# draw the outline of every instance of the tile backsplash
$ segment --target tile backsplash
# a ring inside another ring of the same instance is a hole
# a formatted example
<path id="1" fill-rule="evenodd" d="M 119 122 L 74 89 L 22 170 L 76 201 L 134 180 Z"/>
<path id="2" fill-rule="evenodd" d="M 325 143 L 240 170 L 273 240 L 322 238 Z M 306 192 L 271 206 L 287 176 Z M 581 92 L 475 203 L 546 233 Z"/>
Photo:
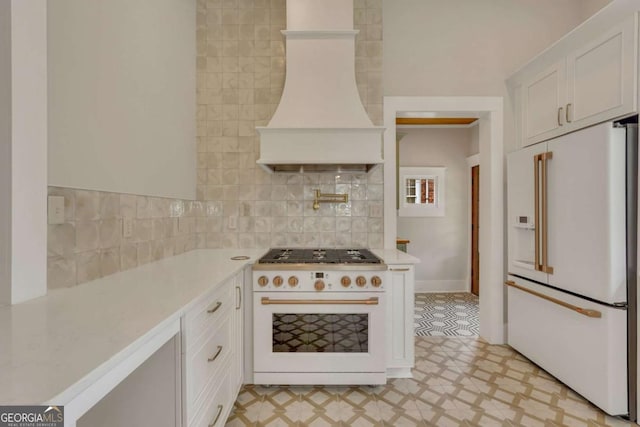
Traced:
<path id="1" fill-rule="evenodd" d="M 267 125 L 280 99 L 285 80 L 285 44 L 281 32 L 286 26 L 286 0 L 197 0 L 197 201 L 181 200 L 55 187 L 49 187 L 49 194 L 65 196 L 65 224 L 48 225 L 48 285 L 49 289 L 72 286 L 197 248 L 242 248 L 288 246 L 383 247 L 383 177 L 382 166 L 367 174 L 267 174 L 254 163 L 259 156 L 259 143 L 254 127 Z M 356 39 L 356 79 L 360 97 L 374 124 L 382 125 L 382 0 L 354 0 L 354 28 L 360 31 Z M 312 209 L 314 188 L 326 193 L 345 193 L 349 195 L 349 203 L 323 204 L 318 211 Z M 123 218 L 133 218 L 133 237 L 123 238 Z"/>
<path id="2" fill-rule="evenodd" d="M 65 200 L 65 220 L 63 224 L 48 225 L 48 289 L 72 286 L 128 269 L 156 260 L 175 255 L 194 249 L 197 245 L 196 225 L 198 219 L 206 221 L 207 215 L 214 216 L 220 213 L 215 204 L 181 200 L 55 187 L 48 187 L 49 196 L 63 196 Z M 123 221 L 126 217 L 134 223 L 131 237 L 123 237 Z"/>
<path id="3" fill-rule="evenodd" d="M 223 216 L 215 225 L 216 229 L 198 227 L 197 231 L 204 234 L 206 248 L 294 247 L 339 247 L 356 246 L 383 247 L 383 201 L 382 168 L 367 174 L 264 174 L 269 183 L 237 185 L 237 198 L 220 200 Z M 324 193 L 348 194 L 349 203 L 322 203 L 319 210 L 313 210 L 314 189 L 319 189 Z M 254 173 L 262 173 L 257 168 Z"/>
<path id="4" fill-rule="evenodd" d="M 212 247 L 337 246 L 358 246 L 381 247 L 383 242 L 382 193 L 382 166 L 368 174 L 268 174 L 256 165 L 260 144 L 254 127 L 267 125 L 280 100 L 285 80 L 285 41 L 281 32 L 286 26 L 286 2 L 282 0 L 199 0 L 197 4 L 197 199 L 205 201 L 222 201 L 223 213 L 221 228 L 207 233 L 206 246 Z M 361 100 L 374 124 L 382 125 L 382 0 L 354 0 L 354 28 L 360 31 L 356 39 L 356 80 Z M 317 212 L 312 209 L 313 191 L 316 187 L 325 193 L 348 193 L 350 202 L 346 204 L 323 204 Z M 227 224 L 235 222 L 237 216 L 237 229 L 231 229 Z"/>

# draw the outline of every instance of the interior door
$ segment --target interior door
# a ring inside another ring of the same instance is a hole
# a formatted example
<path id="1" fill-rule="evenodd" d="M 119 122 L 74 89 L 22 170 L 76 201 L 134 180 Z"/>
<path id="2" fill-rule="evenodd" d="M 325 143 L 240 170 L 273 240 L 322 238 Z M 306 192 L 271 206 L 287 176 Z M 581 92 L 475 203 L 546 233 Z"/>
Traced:
<path id="1" fill-rule="evenodd" d="M 548 278 L 545 272 L 536 270 L 536 241 L 538 245 L 538 258 L 540 258 L 540 239 L 536 237 L 536 230 L 541 231 L 540 221 L 536 224 L 535 208 L 536 204 L 535 177 L 536 156 L 546 152 L 547 143 L 541 143 L 510 153 L 507 158 L 508 208 L 508 265 L 509 273 L 519 275 L 539 282 L 546 283 Z"/>
<path id="2" fill-rule="evenodd" d="M 479 251 L 479 179 L 480 167 L 475 165 L 472 169 L 472 198 L 471 203 L 472 207 L 471 228 L 471 292 L 479 297 L 479 268 L 480 264 L 479 259 L 480 256 Z"/>
<path id="3" fill-rule="evenodd" d="M 548 150 L 553 156 L 548 162 L 548 218 L 549 236 L 548 240 L 549 264 L 554 270 L 549 276 L 549 285 L 607 303 L 626 302 L 625 159 L 626 131 L 621 128 L 616 128 L 609 122 L 568 134 L 548 142 Z"/>

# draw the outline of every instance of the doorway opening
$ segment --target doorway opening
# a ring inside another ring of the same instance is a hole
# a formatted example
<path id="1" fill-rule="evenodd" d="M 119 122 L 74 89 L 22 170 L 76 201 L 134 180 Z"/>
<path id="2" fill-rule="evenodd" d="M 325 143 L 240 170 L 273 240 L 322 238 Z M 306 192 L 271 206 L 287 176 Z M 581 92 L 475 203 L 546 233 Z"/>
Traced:
<path id="1" fill-rule="evenodd" d="M 415 313 L 414 330 L 416 336 L 459 336 L 470 337 L 479 335 L 479 307 L 478 296 L 471 294 L 470 256 L 471 236 L 469 229 L 472 205 L 470 198 L 472 183 L 469 178 L 468 160 L 470 156 L 477 156 L 479 148 L 478 117 L 433 117 L 433 112 L 404 112 L 395 121 L 402 138 L 398 138 L 397 161 L 399 171 L 398 198 L 397 236 L 407 241 L 406 252 L 420 260 L 414 267 L 415 287 Z"/>
<path id="2" fill-rule="evenodd" d="M 385 167 L 384 171 L 385 201 L 385 248 L 391 249 L 396 247 L 398 217 L 396 203 L 398 191 L 401 187 L 397 182 L 396 174 L 398 170 L 396 147 L 397 132 L 396 119 L 404 113 L 409 112 L 430 113 L 434 118 L 443 117 L 478 117 L 478 142 L 480 155 L 479 164 L 483 172 L 479 179 L 479 197 L 483 201 L 478 210 L 478 252 L 482 254 L 482 258 L 478 260 L 478 269 L 479 283 L 482 283 L 482 298 L 479 305 L 480 336 L 491 343 L 504 344 L 505 336 L 504 296 L 503 211 L 504 186 L 503 175 L 504 164 L 503 141 L 503 113 L 502 98 L 498 97 L 384 97 L 384 124 L 386 128 L 384 138 Z M 467 253 L 466 265 L 471 264 Z"/>

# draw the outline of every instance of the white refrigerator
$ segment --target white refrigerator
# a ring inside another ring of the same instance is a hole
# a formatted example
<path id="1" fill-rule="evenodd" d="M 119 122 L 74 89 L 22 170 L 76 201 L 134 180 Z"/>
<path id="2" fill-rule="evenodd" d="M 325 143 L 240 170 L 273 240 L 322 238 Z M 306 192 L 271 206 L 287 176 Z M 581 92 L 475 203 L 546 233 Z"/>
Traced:
<path id="1" fill-rule="evenodd" d="M 610 415 L 626 415 L 635 420 L 635 312 L 637 216 L 637 125 L 623 125 L 607 122 L 522 149 L 508 155 L 508 220 L 508 342 L 514 348 Z"/>

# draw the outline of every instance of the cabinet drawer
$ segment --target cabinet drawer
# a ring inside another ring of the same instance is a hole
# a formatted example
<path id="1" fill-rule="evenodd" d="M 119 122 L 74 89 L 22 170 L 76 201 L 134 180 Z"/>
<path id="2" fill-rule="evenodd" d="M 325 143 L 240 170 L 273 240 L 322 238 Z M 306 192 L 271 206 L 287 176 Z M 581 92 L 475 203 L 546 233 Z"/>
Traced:
<path id="1" fill-rule="evenodd" d="M 196 345 L 192 350 L 187 352 L 187 387 L 188 401 L 191 407 L 199 397 L 205 387 L 214 376 L 220 371 L 223 364 L 232 350 L 232 343 L 231 339 L 232 329 L 231 315 L 234 314 L 229 310 L 225 310 L 213 333 L 203 341 L 201 346 Z"/>
<path id="2" fill-rule="evenodd" d="M 220 373 L 220 381 L 216 381 L 210 392 L 205 397 L 205 403 L 194 418 L 189 424 L 189 427 L 219 427 L 224 426 L 227 418 L 230 412 L 236 397 L 231 395 L 230 378 L 228 369 Z"/>
<path id="3" fill-rule="evenodd" d="M 234 303 L 234 293 L 235 289 L 231 282 L 227 282 L 210 294 L 204 301 L 196 306 L 187 313 L 184 318 L 184 337 L 183 348 L 188 349 L 198 342 L 206 333 L 214 328 L 220 323 L 223 313 L 228 311 Z"/>

